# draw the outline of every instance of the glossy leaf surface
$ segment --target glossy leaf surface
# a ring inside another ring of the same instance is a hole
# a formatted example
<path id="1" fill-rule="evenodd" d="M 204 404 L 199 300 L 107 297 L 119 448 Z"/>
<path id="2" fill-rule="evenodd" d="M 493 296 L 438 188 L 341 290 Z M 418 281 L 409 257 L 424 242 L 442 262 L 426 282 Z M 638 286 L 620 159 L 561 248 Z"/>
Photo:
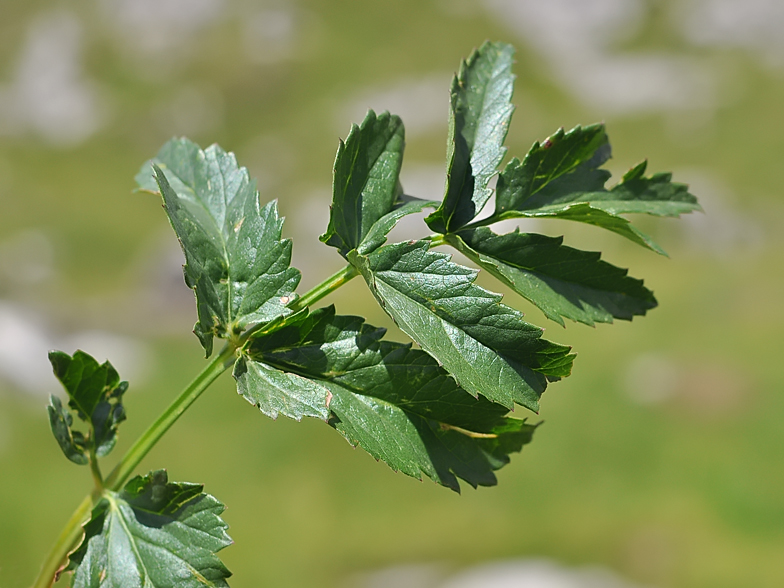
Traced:
<path id="1" fill-rule="evenodd" d="M 626 173 L 618 184 L 608 190 L 604 185 L 610 177 L 610 172 L 599 168 L 610 158 L 610 146 L 602 124 L 583 128 L 578 126 L 566 133 L 562 129 L 542 143 L 535 143 L 523 161 L 512 159 L 499 177 L 496 190 L 496 209 L 491 221 L 522 217 L 551 217 L 593 224 L 620 234 L 641 245 L 662 254 L 665 252 L 647 236 L 618 215 L 626 213 L 645 213 L 658 216 L 674 216 L 701 209 L 695 197 L 689 193 L 686 185 L 672 182 L 670 173 L 661 173 L 648 177 L 644 176 L 647 164 L 643 162 Z"/>
<path id="2" fill-rule="evenodd" d="M 423 473 L 437 482 L 457 491 L 459 477 L 473 485 L 489 485 L 497 482 L 493 471 L 509 462 L 509 453 L 519 451 L 531 438 L 534 428 L 520 420 L 506 417 L 507 408 L 482 398 L 475 398 L 459 387 L 453 378 L 428 354 L 404 344 L 382 340 L 385 330 L 366 325 L 361 317 L 335 316 L 333 307 L 318 309 L 299 321 L 252 342 L 247 352 L 253 361 L 265 363 L 285 372 L 309 378 L 329 391 L 330 424 L 355 445 L 359 444 L 375 457 L 383 460 L 394 469 L 419 478 Z"/>
<path id="3" fill-rule="evenodd" d="M 328 228 L 320 240 L 338 249 L 344 257 L 350 250 L 358 248 L 375 224 L 392 210 L 401 192 L 399 177 L 404 152 L 404 126 L 399 117 L 384 112 L 377 116 L 371 109 L 360 126 L 354 125 L 345 141 L 340 142 L 335 162 L 333 176 L 333 197 Z"/>
<path id="4" fill-rule="evenodd" d="M 569 376 L 573 359 L 567 347 L 541 339 L 542 329 L 523 321 L 522 313 L 500 303 L 501 296 L 474 285 L 477 272 L 451 262 L 448 255 L 429 251 L 429 242 L 419 241 L 384 246 L 369 256 L 351 255 L 350 260 L 361 272 L 380 304 L 401 329 L 436 359 L 471 395 L 481 395 L 510 409 L 517 403 L 534 411 L 538 410 L 538 400 L 546 386 L 546 376 L 556 378 Z"/>
<path id="5" fill-rule="evenodd" d="M 511 69 L 514 51 L 510 45 L 486 42 L 465 61 L 461 65 L 458 73 L 453 79 L 450 91 L 451 102 L 447 148 L 447 185 L 442 205 L 426 219 L 431 229 L 440 233 L 451 232 L 470 222 L 483 208 L 492 194 L 487 182 L 495 173 L 506 151 L 503 145 L 514 108 L 511 103 L 514 79 Z"/>
<path id="6" fill-rule="evenodd" d="M 542 235 L 514 232 L 498 236 L 486 227 L 449 237 L 449 241 L 460 251 L 541 309 L 547 317 L 563 325 L 563 317 L 590 325 L 596 322 L 612 322 L 614 318 L 631 320 L 634 315 L 643 315 L 657 304 L 652 292 L 643 286 L 643 282 L 628 276 L 627 271 L 601 260 L 599 252 L 586 252 L 563 245 L 561 237 L 555 238 Z"/>
<path id="7" fill-rule="evenodd" d="M 49 407 L 50 423 L 56 438 L 67 457 L 76 463 L 87 463 L 75 455 L 74 451 L 83 453 L 93 446 L 98 457 L 106 456 L 115 446 L 118 425 L 126 419 L 122 398 L 128 387 L 128 383 L 120 380 L 118 373 L 108 361 L 100 365 L 92 356 L 78 349 L 72 357 L 61 351 L 51 351 L 48 356 L 55 375 L 64 387 L 69 397 L 69 407 L 74 410 L 82 421 L 88 423 L 90 430 L 88 437 L 71 429 L 72 417 L 62 406 L 59 400 L 53 400 Z"/>
<path id="8" fill-rule="evenodd" d="M 202 492 L 202 485 L 185 483 L 169 483 L 164 469 L 131 479 L 120 493 L 106 491 L 93 510 L 91 519 L 84 525 L 85 535 L 79 547 L 70 557 L 69 569 L 74 571 L 73 588 L 133 587 L 156 588 L 168 587 L 199 588 L 228 586 L 226 580 L 231 574 L 215 554 L 232 543 L 226 532 L 227 526 L 219 516 L 226 507 L 213 497 Z"/>
<path id="9" fill-rule="evenodd" d="M 367 254 L 373 251 L 385 243 L 389 232 L 394 228 L 398 221 L 408 215 L 418 213 L 427 208 L 435 208 L 440 204 L 435 201 L 429 201 L 408 197 L 404 197 L 405 199 L 398 204 L 388 213 L 375 222 L 368 233 L 358 247 L 359 254 Z"/>
<path id="10" fill-rule="evenodd" d="M 187 139 L 173 139 L 164 146 L 153 161 L 157 186 L 163 197 L 165 209 L 182 246 L 186 258 L 185 281 L 196 292 L 198 319 L 194 330 L 209 357 L 211 353 L 213 337 L 230 338 L 257 324 L 272 320 L 290 311 L 285 307 L 294 297 L 294 291 L 300 279 L 299 271 L 290 267 L 291 241 L 281 239 L 282 222 L 274 200 L 261 208 L 255 182 L 251 181 L 245 168 L 239 167 L 234 156 L 214 144 L 204 151 Z M 142 189 L 156 190 L 148 178 L 148 167 L 136 177 Z"/>

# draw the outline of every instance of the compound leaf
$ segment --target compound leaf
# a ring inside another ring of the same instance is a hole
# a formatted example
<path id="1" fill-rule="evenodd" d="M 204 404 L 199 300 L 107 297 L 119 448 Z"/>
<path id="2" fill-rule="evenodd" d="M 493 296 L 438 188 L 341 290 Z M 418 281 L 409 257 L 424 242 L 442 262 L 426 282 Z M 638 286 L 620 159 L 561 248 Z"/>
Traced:
<path id="1" fill-rule="evenodd" d="M 377 115 L 370 109 L 361 125 L 353 125 L 345 142 L 340 142 L 334 166 L 333 181 L 333 198 L 327 232 L 320 237 L 323 242 L 338 249 L 344 257 L 349 251 L 358 248 L 375 224 L 391 211 L 401 193 L 399 174 L 402 164 L 404 145 L 404 127 L 400 118 L 387 112 Z"/>
<path id="2" fill-rule="evenodd" d="M 643 286 L 643 281 L 627 276 L 627 270 L 612 265 L 600 259 L 600 253 L 577 250 L 562 244 L 563 238 L 515 232 L 499 236 L 485 227 L 448 237 L 449 242 L 478 265 L 491 273 L 541 309 L 547 317 L 563 325 L 563 317 L 590 325 L 596 322 L 612 322 L 614 318 L 630 320 L 636 315 L 643 315 L 657 304 L 652 292 Z"/>
<path id="3" fill-rule="evenodd" d="M 385 245 L 366 257 L 353 252 L 348 258 L 360 270 L 379 303 L 401 329 L 436 359 L 472 396 L 481 395 L 510 409 L 516 403 L 538 412 L 538 400 L 547 385 L 547 377 L 557 378 L 569 376 L 574 356 L 568 353 L 570 348 L 541 339 L 542 329 L 523 321 L 521 313 L 500 303 L 501 296 L 474 285 L 477 271 L 452 263 L 447 255 L 429 251 L 429 241 Z"/>
<path id="4" fill-rule="evenodd" d="M 518 451 L 530 440 L 535 427 L 520 420 L 506 417 L 508 408 L 481 397 L 473 398 L 428 354 L 405 344 L 382 340 L 385 330 L 365 324 L 363 318 L 352 316 L 335 316 L 333 307 L 321 308 L 273 333 L 253 340 L 246 351 L 250 359 L 311 380 L 329 391 L 330 424 L 355 445 L 359 444 L 377 459 L 382 459 L 395 470 L 420 478 L 423 473 L 435 481 L 455 490 L 459 490 L 458 477 L 474 486 L 496 484 L 495 470 L 508 463 L 510 453 Z"/>
<path id="5" fill-rule="evenodd" d="M 255 182 L 250 180 L 246 168 L 238 166 L 233 153 L 227 153 L 215 144 L 202 151 L 195 143 L 183 138 L 169 141 L 152 162 L 157 186 L 163 197 L 165 209 L 182 246 L 186 260 L 184 269 L 186 283 L 196 292 L 198 319 L 194 330 L 209 357 L 212 351 L 213 337 L 230 338 L 257 324 L 266 322 L 288 313 L 287 304 L 295 298 L 294 290 L 300 279 L 300 272 L 290 266 L 291 240 L 281 240 L 282 219 L 278 215 L 275 200 L 261 208 Z M 153 189 L 143 172 L 136 177 L 142 189 Z"/>
<path id="6" fill-rule="evenodd" d="M 478 215 L 493 193 L 487 184 L 495 173 L 506 151 L 503 145 L 514 108 L 511 103 L 515 75 L 511 73 L 514 50 L 509 44 L 486 42 L 465 61 L 461 63 L 458 74 L 453 78 L 450 94 L 451 99 L 447 159 L 447 179 L 446 192 L 441 206 L 425 220 L 432 229 L 440 233 L 451 232 L 466 224 Z"/>
<path id="7" fill-rule="evenodd" d="M 120 493 L 106 490 L 93 510 L 91 519 L 84 525 L 85 535 L 79 547 L 71 554 L 68 569 L 75 570 L 72 587 L 77 588 L 100 588 L 117 586 L 199 588 L 228 586 L 226 580 L 231 574 L 215 553 L 232 543 L 226 532 L 227 526 L 219 516 L 226 507 L 213 497 L 202 492 L 202 485 L 186 483 L 169 483 L 164 469 L 131 479 Z"/>
<path id="8" fill-rule="evenodd" d="M 84 455 L 92 446 L 99 457 L 107 455 L 115 445 L 118 425 L 126 419 L 122 398 L 128 386 L 127 382 L 121 381 L 116 369 L 107 361 L 100 365 L 92 356 L 78 349 L 72 357 L 62 351 L 51 351 L 48 356 L 55 375 L 63 385 L 69 397 L 69 407 L 75 411 L 81 420 L 89 424 L 91 431 L 87 437 L 71 428 L 74 419 L 54 396 L 49 407 L 50 422 L 54 435 L 67 457 L 76 463 L 86 463 L 77 453 Z"/>

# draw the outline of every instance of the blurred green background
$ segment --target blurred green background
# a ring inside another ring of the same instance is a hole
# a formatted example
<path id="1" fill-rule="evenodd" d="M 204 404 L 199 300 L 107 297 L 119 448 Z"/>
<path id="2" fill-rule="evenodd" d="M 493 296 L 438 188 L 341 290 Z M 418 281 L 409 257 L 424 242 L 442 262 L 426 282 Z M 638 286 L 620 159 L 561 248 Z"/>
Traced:
<path id="1" fill-rule="evenodd" d="M 610 168 L 616 175 L 646 157 L 651 171 L 670 170 L 700 198 L 706 213 L 679 220 L 638 219 L 672 256 L 667 260 L 599 229 L 542 223 L 523 228 L 565 236 L 570 246 L 602 250 L 606 259 L 645 279 L 661 304 L 650 316 L 595 328 L 546 324 L 541 313 L 510 293 L 506 298 L 557 341 L 572 344 L 579 354 L 572 378 L 549 387 L 534 442 L 499 473 L 499 485 L 457 495 L 426 480 L 421 483 L 390 470 L 319 422 L 270 421 L 236 395 L 228 374 L 216 383 L 144 461 L 145 470 L 166 466 L 173 480 L 198 481 L 230 507 L 224 515 L 236 544 L 222 552 L 236 586 L 382 586 L 370 572 L 397 566 L 437 566 L 443 576 L 483 562 L 544 557 L 566 567 L 603 566 L 633 583 L 661 587 L 784 587 L 784 361 L 780 360 L 783 310 L 781 161 L 784 154 L 784 8 L 763 0 L 519 0 L 273 1 L 229 0 L 0 0 L 0 482 L 0 587 L 28 586 L 65 520 L 90 486 L 89 472 L 65 460 L 48 430 L 46 394 L 59 393 L 44 353 L 52 346 L 71 352 L 78 347 L 113 362 L 132 385 L 125 399 L 128 416 L 115 454 L 121 454 L 204 363 L 192 330 L 194 298 L 181 281 L 182 255 L 156 198 L 131 192 L 137 169 L 172 135 L 187 135 L 204 146 L 218 141 L 257 177 L 263 201 L 276 197 L 294 243 L 294 263 L 304 274 L 301 292 L 341 266 L 339 255 L 317 241 L 327 222 L 332 163 L 338 139 L 371 108 L 399 113 L 408 127 L 402 180 L 407 192 L 422 197 L 442 197 L 449 81 L 461 58 L 487 38 L 517 45 L 515 112 L 507 143 L 514 157 L 559 128 L 605 120 L 615 153 Z M 359 280 L 330 298 L 342 313 L 366 313 L 372 323 L 391 326 Z M 428 231 L 418 218 L 397 233 L 408 238 Z"/>

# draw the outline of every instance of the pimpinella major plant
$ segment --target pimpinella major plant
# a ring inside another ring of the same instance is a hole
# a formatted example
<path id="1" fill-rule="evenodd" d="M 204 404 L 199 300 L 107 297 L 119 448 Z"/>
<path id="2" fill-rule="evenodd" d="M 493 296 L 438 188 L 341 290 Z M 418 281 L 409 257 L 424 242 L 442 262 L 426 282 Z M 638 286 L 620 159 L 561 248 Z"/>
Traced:
<path id="1" fill-rule="evenodd" d="M 347 266 L 306 293 L 296 293 L 301 273 L 290 265 L 292 242 L 281 238 L 282 222 L 274 201 L 261 205 L 255 183 L 233 155 L 214 144 L 204 150 L 186 138 L 170 140 L 136 177 L 141 190 L 159 194 L 185 256 L 184 279 L 196 294 L 197 318 L 194 331 L 210 362 L 104 478 L 98 461 L 115 446 L 118 427 L 126 417 L 123 401 L 128 386 L 109 362 L 101 364 L 84 352 L 49 354 L 52 365 L 68 396 L 67 406 L 54 396 L 48 408 L 53 433 L 67 459 L 90 468 L 95 488 L 74 513 L 46 561 L 35 587 L 49 586 L 59 573 L 72 573 L 72 587 L 133 586 L 226 586 L 230 573 L 215 554 L 231 543 L 220 515 L 225 507 L 198 484 L 170 482 L 164 469 L 130 478 L 143 458 L 167 430 L 216 378 L 231 368 L 239 394 L 268 417 L 317 418 L 394 470 L 459 491 L 459 479 L 474 487 L 496 485 L 496 471 L 532 440 L 536 425 L 510 415 L 516 404 L 536 413 L 547 385 L 569 375 L 574 358 L 570 348 L 544 339 L 542 329 L 525 321 L 521 312 L 501 302 L 501 296 L 474 284 L 479 270 L 460 266 L 435 248 L 449 245 L 563 326 L 565 319 L 591 325 L 645 314 L 657 304 L 652 292 L 625 271 L 601 259 L 599 254 L 565 246 L 562 239 L 516 231 L 497 235 L 491 225 L 512 218 L 556 218 L 597 225 L 661 254 L 661 248 L 622 215 L 635 212 L 672 217 L 699 209 L 696 199 L 667 173 L 647 175 L 644 161 L 608 188 L 610 173 L 602 168 L 610 156 L 610 143 L 601 123 L 557 132 L 500 168 L 506 153 L 504 142 L 512 115 L 513 49 L 508 44 L 486 43 L 462 63 L 451 84 L 445 194 L 440 202 L 408 195 L 399 181 L 404 149 L 404 126 L 398 115 L 371 112 L 340 142 L 334 165 L 333 194 L 329 224 L 321 240 L 345 259 Z M 417 346 L 386 340 L 384 329 L 367 324 L 362 317 L 339 314 L 333 306 L 316 307 L 320 299 L 360 275 L 383 310 Z M 404 216 L 432 208 L 425 220 L 431 234 L 410 242 L 387 243 L 390 231 Z M 484 213 L 495 192 L 495 210 Z"/>

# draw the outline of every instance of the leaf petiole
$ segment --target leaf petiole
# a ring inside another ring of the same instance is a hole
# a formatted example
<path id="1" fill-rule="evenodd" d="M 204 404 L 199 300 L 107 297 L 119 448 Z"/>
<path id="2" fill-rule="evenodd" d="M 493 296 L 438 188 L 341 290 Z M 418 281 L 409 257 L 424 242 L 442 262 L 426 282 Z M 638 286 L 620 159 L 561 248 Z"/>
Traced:
<path id="1" fill-rule="evenodd" d="M 296 299 L 288 305 L 288 308 L 295 312 L 312 305 L 337 289 L 358 275 L 359 271 L 352 265 L 348 265 L 329 277 L 300 297 Z"/>

